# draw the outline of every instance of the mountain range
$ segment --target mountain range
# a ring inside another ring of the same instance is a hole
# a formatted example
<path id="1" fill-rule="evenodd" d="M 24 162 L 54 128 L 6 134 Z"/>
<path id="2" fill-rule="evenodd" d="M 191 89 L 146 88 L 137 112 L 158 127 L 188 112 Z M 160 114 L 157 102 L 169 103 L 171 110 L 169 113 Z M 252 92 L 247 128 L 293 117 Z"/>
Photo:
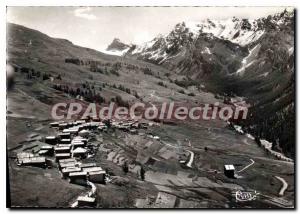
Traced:
<path id="1" fill-rule="evenodd" d="M 295 109 L 294 102 L 295 98 L 294 47 L 294 12 L 285 10 L 283 12 L 265 17 L 252 20 L 234 17 L 226 20 L 217 20 L 207 19 L 197 23 L 182 22 L 177 24 L 167 35 L 159 35 L 152 40 L 141 45 L 122 45 L 123 49 L 118 49 L 112 44 L 106 49 L 110 51 L 114 47 L 114 51 L 125 57 L 133 58 L 153 63 L 165 67 L 175 73 L 184 75 L 184 79 L 180 82 L 187 87 L 195 85 L 204 87 L 215 93 L 227 96 L 235 95 L 244 97 L 251 105 L 251 116 L 249 120 L 240 122 L 248 131 L 257 136 L 266 138 L 273 142 L 279 142 L 284 151 L 294 156 L 294 141 Z"/>

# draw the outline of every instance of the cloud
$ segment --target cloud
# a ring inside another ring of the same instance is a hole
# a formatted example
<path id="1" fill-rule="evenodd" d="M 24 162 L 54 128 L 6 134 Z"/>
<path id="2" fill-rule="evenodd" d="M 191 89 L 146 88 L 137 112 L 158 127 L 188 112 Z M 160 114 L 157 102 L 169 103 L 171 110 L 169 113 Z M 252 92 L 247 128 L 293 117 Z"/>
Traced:
<path id="1" fill-rule="evenodd" d="M 82 7 L 74 10 L 74 14 L 77 18 L 78 17 L 90 20 L 96 20 L 97 18 L 94 14 L 90 13 L 92 9 L 89 7 Z"/>

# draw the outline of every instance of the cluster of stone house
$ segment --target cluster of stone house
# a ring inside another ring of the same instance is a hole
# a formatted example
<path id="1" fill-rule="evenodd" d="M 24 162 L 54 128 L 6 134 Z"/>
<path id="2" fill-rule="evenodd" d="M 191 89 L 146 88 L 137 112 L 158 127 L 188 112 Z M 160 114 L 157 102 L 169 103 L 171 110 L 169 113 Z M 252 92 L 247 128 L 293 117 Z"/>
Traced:
<path id="1" fill-rule="evenodd" d="M 121 120 L 117 121 L 113 120 L 105 121 L 92 121 L 79 120 L 75 121 L 67 122 L 62 121 L 50 123 L 50 126 L 58 133 L 55 135 L 45 137 L 45 143 L 48 145 L 41 146 L 38 154 L 28 153 L 19 153 L 17 156 L 17 161 L 18 165 L 23 165 L 36 166 L 46 168 L 50 166 L 57 165 L 63 179 L 67 179 L 71 183 L 87 186 L 95 185 L 93 183 L 105 184 L 107 179 L 106 172 L 102 167 L 95 163 L 89 163 L 83 162 L 81 161 L 94 155 L 93 151 L 89 145 L 89 140 L 91 133 L 100 132 L 106 132 L 109 128 L 121 130 L 133 134 L 137 134 L 139 129 L 146 129 L 149 124 L 147 123 L 139 123 L 133 120 Z M 93 193 L 77 197 L 76 206 L 91 206 L 95 205 L 96 190 L 91 192 Z"/>

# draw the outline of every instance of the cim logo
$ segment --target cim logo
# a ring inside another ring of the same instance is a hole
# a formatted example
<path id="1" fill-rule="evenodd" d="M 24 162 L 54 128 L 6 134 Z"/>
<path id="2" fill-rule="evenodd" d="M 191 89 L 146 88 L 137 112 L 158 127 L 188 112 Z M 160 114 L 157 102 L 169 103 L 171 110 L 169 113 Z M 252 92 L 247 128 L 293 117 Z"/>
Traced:
<path id="1" fill-rule="evenodd" d="M 235 194 L 236 201 L 239 202 L 251 201 L 256 200 L 258 195 L 260 194 L 255 191 L 254 192 L 246 191 L 242 191 L 238 190 Z"/>

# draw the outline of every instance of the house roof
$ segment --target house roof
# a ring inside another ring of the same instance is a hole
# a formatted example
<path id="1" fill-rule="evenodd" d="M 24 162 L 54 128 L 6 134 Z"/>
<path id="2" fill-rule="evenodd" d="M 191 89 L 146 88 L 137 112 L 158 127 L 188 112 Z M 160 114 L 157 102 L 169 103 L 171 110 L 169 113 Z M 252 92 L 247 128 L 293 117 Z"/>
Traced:
<path id="1" fill-rule="evenodd" d="M 89 172 L 89 175 L 93 175 L 104 174 L 107 172 L 103 170 L 98 170 L 100 171 L 95 171 Z"/>
<path id="2" fill-rule="evenodd" d="M 69 136 L 71 134 L 69 133 L 60 133 L 57 135 L 62 136 Z"/>
<path id="3" fill-rule="evenodd" d="M 65 147 L 69 147 L 70 149 L 71 145 L 72 144 L 57 144 L 55 148 Z"/>
<path id="4" fill-rule="evenodd" d="M 96 163 L 82 163 L 79 165 L 81 168 L 92 167 L 96 166 Z"/>
<path id="5" fill-rule="evenodd" d="M 82 168 L 83 171 L 88 172 L 98 171 L 102 171 L 103 169 L 100 167 L 89 167 L 85 168 Z"/>
<path id="6" fill-rule="evenodd" d="M 75 162 L 77 161 L 73 158 L 67 158 L 69 159 L 65 159 L 59 160 L 59 163 L 64 163 L 71 162 Z"/>
<path id="7" fill-rule="evenodd" d="M 87 175 L 87 172 L 71 172 L 69 175 L 70 177 L 75 176 L 82 176 Z"/>
<path id="8" fill-rule="evenodd" d="M 74 145 L 84 145 L 85 143 L 81 141 L 72 141 L 71 144 Z"/>
<path id="9" fill-rule="evenodd" d="M 32 157 L 30 158 L 26 158 L 22 159 L 22 163 L 45 163 L 46 160 L 45 157 Z"/>
<path id="10" fill-rule="evenodd" d="M 17 156 L 19 159 L 24 158 L 34 157 L 35 156 L 31 153 L 21 152 L 23 153 L 18 153 Z"/>
<path id="11" fill-rule="evenodd" d="M 224 166 L 226 170 L 235 170 L 234 166 L 232 165 L 226 165 Z"/>
<path id="12" fill-rule="evenodd" d="M 60 153 L 55 155 L 57 157 L 70 157 L 70 154 L 68 153 Z"/>
<path id="13" fill-rule="evenodd" d="M 72 141 L 79 141 L 84 142 L 82 141 L 87 141 L 87 139 L 80 136 L 75 136 L 77 137 L 74 137 Z"/>
<path id="14" fill-rule="evenodd" d="M 52 149 L 54 148 L 51 146 L 41 146 L 42 151 L 43 150 L 47 150 Z"/>
<path id="15" fill-rule="evenodd" d="M 65 167 L 67 168 L 63 168 L 62 171 L 64 173 L 79 172 L 82 170 L 78 167 Z"/>
<path id="16" fill-rule="evenodd" d="M 74 153 L 76 154 L 77 153 L 85 153 L 88 151 L 86 149 L 79 147 L 77 148 L 71 152 Z"/>
<path id="17" fill-rule="evenodd" d="M 53 136 L 47 136 L 46 139 L 55 139 L 57 137 Z"/>
<path id="18" fill-rule="evenodd" d="M 62 146 L 60 147 L 55 147 L 55 151 L 65 150 L 69 150 L 71 148 L 67 146 Z"/>
<path id="19" fill-rule="evenodd" d="M 60 167 L 64 168 L 75 167 L 76 163 L 77 162 L 66 162 L 64 163 L 60 163 Z"/>

